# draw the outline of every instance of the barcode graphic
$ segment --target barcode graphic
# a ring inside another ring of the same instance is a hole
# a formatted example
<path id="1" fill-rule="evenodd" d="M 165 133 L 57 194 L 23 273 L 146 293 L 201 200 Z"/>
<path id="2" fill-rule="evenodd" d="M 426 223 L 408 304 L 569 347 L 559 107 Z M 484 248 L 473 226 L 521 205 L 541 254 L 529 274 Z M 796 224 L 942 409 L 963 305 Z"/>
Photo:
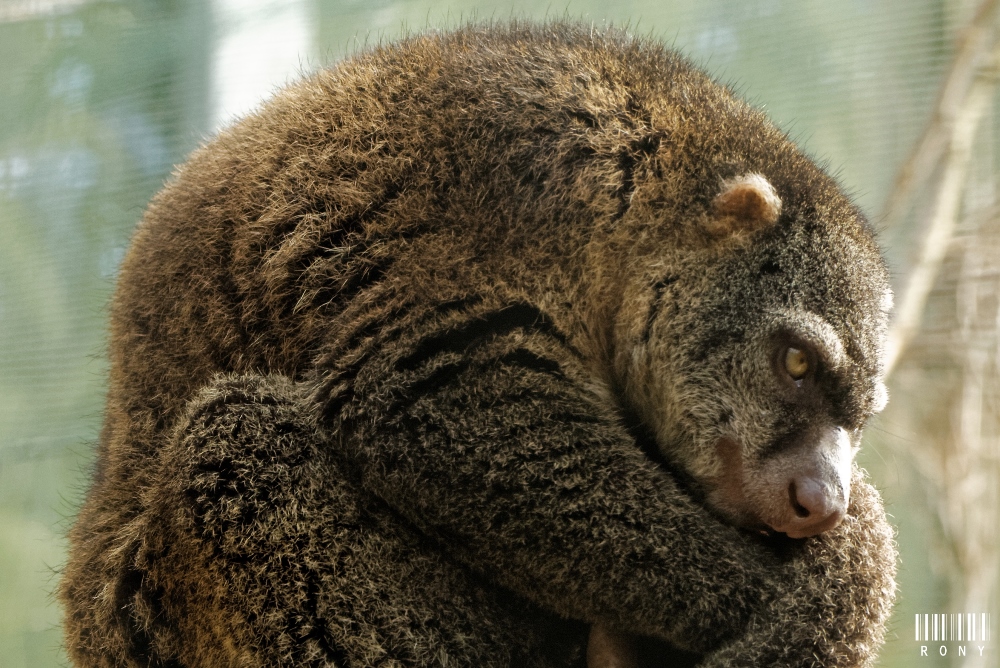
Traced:
<path id="1" fill-rule="evenodd" d="M 915 640 L 920 641 L 944 641 L 985 642 L 990 640 L 991 615 L 987 613 L 961 613 L 955 614 L 944 613 L 940 614 L 915 614 Z"/>

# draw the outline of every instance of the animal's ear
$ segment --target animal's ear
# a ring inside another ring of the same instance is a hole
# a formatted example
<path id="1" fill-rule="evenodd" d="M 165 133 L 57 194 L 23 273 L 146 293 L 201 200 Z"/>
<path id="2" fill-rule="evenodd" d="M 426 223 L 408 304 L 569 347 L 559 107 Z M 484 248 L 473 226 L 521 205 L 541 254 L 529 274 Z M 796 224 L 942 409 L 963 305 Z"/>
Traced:
<path id="1" fill-rule="evenodd" d="M 710 215 L 707 228 L 710 233 L 719 237 L 741 233 L 752 232 L 774 225 L 780 216 L 782 202 L 774 188 L 764 176 L 756 173 L 750 173 L 724 181 L 720 191 L 712 201 Z"/>

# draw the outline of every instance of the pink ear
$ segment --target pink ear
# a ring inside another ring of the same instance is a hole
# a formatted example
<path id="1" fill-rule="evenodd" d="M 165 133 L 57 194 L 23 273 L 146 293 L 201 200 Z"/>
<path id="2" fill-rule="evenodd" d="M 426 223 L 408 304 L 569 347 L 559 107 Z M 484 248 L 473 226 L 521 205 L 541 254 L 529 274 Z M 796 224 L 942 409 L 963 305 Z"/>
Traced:
<path id="1" fill-rule="evenodd" d="M 745 232 L 751 232 L 776 224 L 781 211 L 782 203 L 773 187 L 765 177 L 756 173 L 750 173 L 725 181 L 721 191 L 712 202 L 711 217 L 708 226 L 708 231 L 717 236 L 721 236 Z"/>

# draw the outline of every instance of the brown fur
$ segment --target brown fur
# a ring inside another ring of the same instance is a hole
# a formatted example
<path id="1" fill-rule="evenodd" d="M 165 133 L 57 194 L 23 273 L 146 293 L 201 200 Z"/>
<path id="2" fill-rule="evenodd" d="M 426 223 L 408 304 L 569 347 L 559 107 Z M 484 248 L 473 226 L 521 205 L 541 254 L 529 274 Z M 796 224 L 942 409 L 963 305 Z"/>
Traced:
<path id="1" fill-rule="evenodd" d="M 761 115 L 670 51 L 612 30 L 512 24 L 417 37 L 369 52 L 293 86 L 195 153 L 150 205 L 124 264 L 112 310 L 108 404 L 92 487 L 71 535 L 71 554 L 61 586 L 68 652 L 76 666 L 580 666 L 590 623 L 657 638 L 657 660 L 668 661 L 673 647 L 704 654 L 702 666 L 856 666 L 873 661 L 892 600 L 895 551 L 877 494 L 856 474 L 848 517 L 834 530 L 798 543 L 742 530 L 760 508 L 730 508 L 712 498 L 713 480 L 727 477 L 716 446 L 721 437 L 737 439 L 747 499 L 776 439 L 818 411 L 859 428 L 875 407 L 885 323 L 886 274 L 866 221 L 828 178 Z M 779 394 L 765 362 L 772 335 L 790 330 L 819 341 L 833 331 L 845 354 L 802 404 Z M 750 173 L 762 174 L 780 198 L 780 215 L 753 197 L 730 209 L 762 224 L 719 236 L 713 203 L 724 183 Z"/>

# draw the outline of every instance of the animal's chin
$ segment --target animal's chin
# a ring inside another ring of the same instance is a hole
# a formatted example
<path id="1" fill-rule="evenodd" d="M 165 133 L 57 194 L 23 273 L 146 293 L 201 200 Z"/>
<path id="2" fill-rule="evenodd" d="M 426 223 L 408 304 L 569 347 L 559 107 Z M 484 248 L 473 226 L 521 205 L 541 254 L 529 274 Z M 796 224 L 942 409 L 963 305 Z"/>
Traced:
<path id="1" fill-rule="evenodd" d="M 788 526 L 781 524 L 771 527 L 773 531 L 787 535 L 789 538 L 798 539 L 805 538 L 823 533 L 839 526 L 843 518 L 843 515 L 833 515 L 820 522 L 803 526 L 799 525 Z"/>
<path id="2" fill-rule="evenodd" d="M 788 527 L 777 521 L 773 522 L 766 521 L 754 513 L 742 508 L 732 508 L 721 506 L 711 503 L 711 495 L 709 495 L 710 504 L 714 511 L 727 523 L 739 529 L 765 536 L 784 536 L 794 539 L 804 538 L 819 532 L 802 533 L 793 528 Z"/>

